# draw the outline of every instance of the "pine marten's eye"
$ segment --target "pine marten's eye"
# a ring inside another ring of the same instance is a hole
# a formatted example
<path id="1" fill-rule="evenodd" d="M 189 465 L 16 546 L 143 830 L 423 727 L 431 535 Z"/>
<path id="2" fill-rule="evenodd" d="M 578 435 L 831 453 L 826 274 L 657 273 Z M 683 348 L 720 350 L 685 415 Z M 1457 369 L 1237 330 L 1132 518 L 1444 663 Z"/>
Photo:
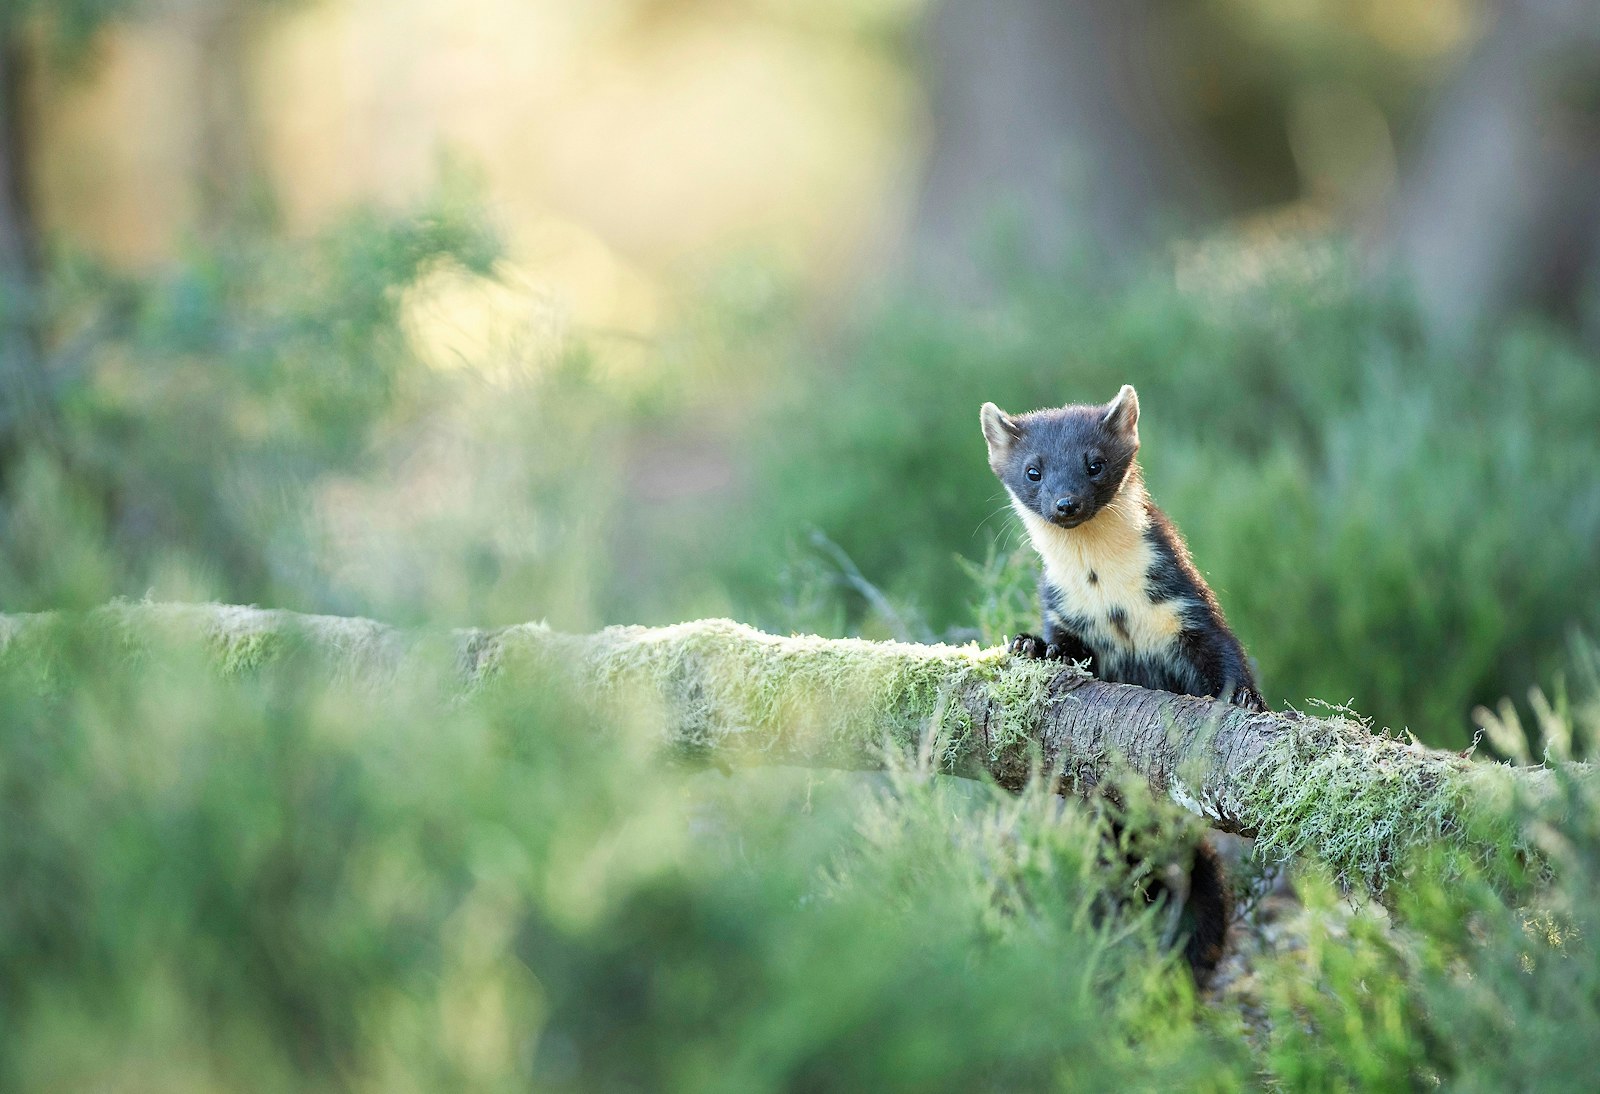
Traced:
<path id="1" fill-rule="evenodd" d="M 1042 478 L 1042 474 L 1039 468 L 1034 465 L 1029 465 L 1025 471 L 1026 477 L 1031 481 L 1037 482 Z"/>
<path id="2" fill-rule="evenodd" d="M 1105 464 L 1104 460 L 1096 457 L 1091 457 L 1086 460 L 1086 470 L 1089 477 L 1096 477 L 1103 471 Z"/>

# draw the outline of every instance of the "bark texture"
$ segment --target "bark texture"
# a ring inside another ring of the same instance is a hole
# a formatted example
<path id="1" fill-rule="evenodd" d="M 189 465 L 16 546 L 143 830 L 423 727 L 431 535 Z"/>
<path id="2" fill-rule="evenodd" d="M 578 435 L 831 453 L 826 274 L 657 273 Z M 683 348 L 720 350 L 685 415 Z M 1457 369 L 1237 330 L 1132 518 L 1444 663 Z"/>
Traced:
<path id="1" fill-rule="evenodd" d="M 1270 855 L 1315 855 L 1343 878 L 1381 889 L 1409 849 L 1446 840 L 1478 856 L 1516 850 L 1513 799 L 1545 799 L 1551 772 L 1480 762 L 1377 734 L 1347 719 L 1247 711 L 1208 700 L 1098 681 L 1067 667 L 1014 659 L 1001 649 L 773 636 L 722 619 L 657 628 L 619 627 L 584 636 L 562 634 L 537 624 L 436 634 L 402 631 L 363 619 L 313 616 L 224 605 L 124 604 L 76 617 L 56 615 L 0 616 L 0 665 L 46 661 L 80 645 L 60 640 L 88 629 L 134 657 L 204 656 L 225 674 L 251 673 L 290 654 L 349 684 L 378 687 L 402 674 L 442 673 L 447 686 L 468 696 L 492 688 L 568 687 L 593 711 L 596 736 L 647 733 L 666 753 L 721 764 L 777 764 L 874 770 L 913 757 L 948 775 L 991 778 L 1016 789 L 1041 772 L 1061 777 L 1064 787 L 1086 793 L 1110 778 L 1136 778 L 1225 831 L 1253 836 Z"/>

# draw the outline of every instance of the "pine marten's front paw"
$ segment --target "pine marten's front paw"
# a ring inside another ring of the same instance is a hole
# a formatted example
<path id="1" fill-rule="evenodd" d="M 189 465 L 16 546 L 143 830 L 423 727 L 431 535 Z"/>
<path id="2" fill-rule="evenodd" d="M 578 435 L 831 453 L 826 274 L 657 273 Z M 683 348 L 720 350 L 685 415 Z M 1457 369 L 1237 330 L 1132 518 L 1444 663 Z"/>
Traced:
<path id="1" fill-rule="evenodd" d="M 1043 659 L 1047 657 L 1048 645 L 1039 637 L 1026 633 L 1020 633 L 1011 640 L 1008 651 L 1013 655 L 1033 659 Z"/>
<path id="2" fill-rule="evenodd" d="M 1227 701 L 1234 705 L 1253 712 L 1266 712 L 1268 708 L 1262 696 L 1253 688 L 1246 686 L 1242 686 L 1235 689 Z"/>
<path id="3" fill-rule="evenodd" d="M 1073 659 L 1065 644 L 1047 644 L 1042 638 L 1026 633 L 1021 633 L 1014 637 L 1009 646 L 1009 651 L 1014 655 L 1032 659 L 1055 660 L 1063 661 Z"/>

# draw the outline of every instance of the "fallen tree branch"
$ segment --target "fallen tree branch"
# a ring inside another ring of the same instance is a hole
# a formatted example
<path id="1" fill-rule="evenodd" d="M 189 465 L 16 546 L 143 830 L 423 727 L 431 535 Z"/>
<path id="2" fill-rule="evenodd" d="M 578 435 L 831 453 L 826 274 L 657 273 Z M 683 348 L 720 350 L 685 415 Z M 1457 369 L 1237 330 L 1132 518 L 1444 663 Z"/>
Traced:
<path id="1" fill-rule="evenodd" d="M 1000 649 L 773 636 L 722 619 L 659 628 L 619 627 L 580 637 L 534 625 L 452 632 L 447 636 L 402 631 L 367 620 L 228 606 L 117 603 L 90 613 L 86 621 L 133 655 L 155 656 L 172 644 L 204 651 L 224 674 L 248 673 L 298 650 L 334 677 L 378 685 L 413 666 L 452 657 L 459 688 L 568 686 L 594 708 L 598 727 L 636 726 L 673 754 L 720 764 L 780 764 L 843 769 L 881 769 L 896 755 L 922 755 L 943 774 L 991 779 L 1017 790 L 1042 771 L 1085 793 L 1119 771 L 1130 773 L 1220 830 L 1252 836 L 1269 856 L 1314 855 L 1342 877 L 1380 890 L 1408 849 L 1445 840 L 1486 855 L 1517 842 L 1505 819 L 1513 796 L 1547 798 L 1552 772 L 1480 762 L 1376 734 L 1347 719 L 1247 711 L 1213 701 L 1100 681 L 1068 668 L 1013 658 Z M 53 636 L 78 622 L 52 615 L 0 616 L 0 660 L 49 655 Z"/>

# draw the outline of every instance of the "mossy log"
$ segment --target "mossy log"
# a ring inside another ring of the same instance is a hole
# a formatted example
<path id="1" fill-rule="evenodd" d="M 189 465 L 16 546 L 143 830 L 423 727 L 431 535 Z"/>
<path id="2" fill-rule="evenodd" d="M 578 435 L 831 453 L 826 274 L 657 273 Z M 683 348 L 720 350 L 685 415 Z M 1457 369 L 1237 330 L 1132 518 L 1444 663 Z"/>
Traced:
<path id="1" fill-rule="evenodd" d="M 118 603 L 89 613 L 89 624 L 142 656 L 178 645 L 202 650 L 224 674 L 250 673 L 294 650 L 339 678 L 380 684 L 403 672 L 443 668 L 461 689 L 569 686 L 595 709 L 597 726 L 642 726 L 668 753 L 723 765 L 772 764 L 878 770 L 895 756 L 918 755 L 943 774 L 985 778 L 1014 790 L 1041 774 L 1088 793 L 1114 775 L 1137 778 L 1221 830 L 1253 837 L 1269 856 L 1314 855 L 1342 878 L 1381 889 L 1397 863 L 1415 846 L 1447 840 L 1479 852 L 1515 841 L 1500 821 L 1514 794 L 1543 794 L 1549 772 L 1476 761 L 1375 733 L 1349 719 L 1252 712 L 1217 702 L 1099 681 L 1068 667 L 1015 658 L 1001 649 L 774 636 L 723 619 L 658 628 L 618 627 L 578 637 L 536 624 L 435 634 L 402 631 L 365 619 L 317 616 L 233 606 Z M 44 637 L 71 622 L 58 615 L 0 616 L 0 662 L 44 649 Z"/>

